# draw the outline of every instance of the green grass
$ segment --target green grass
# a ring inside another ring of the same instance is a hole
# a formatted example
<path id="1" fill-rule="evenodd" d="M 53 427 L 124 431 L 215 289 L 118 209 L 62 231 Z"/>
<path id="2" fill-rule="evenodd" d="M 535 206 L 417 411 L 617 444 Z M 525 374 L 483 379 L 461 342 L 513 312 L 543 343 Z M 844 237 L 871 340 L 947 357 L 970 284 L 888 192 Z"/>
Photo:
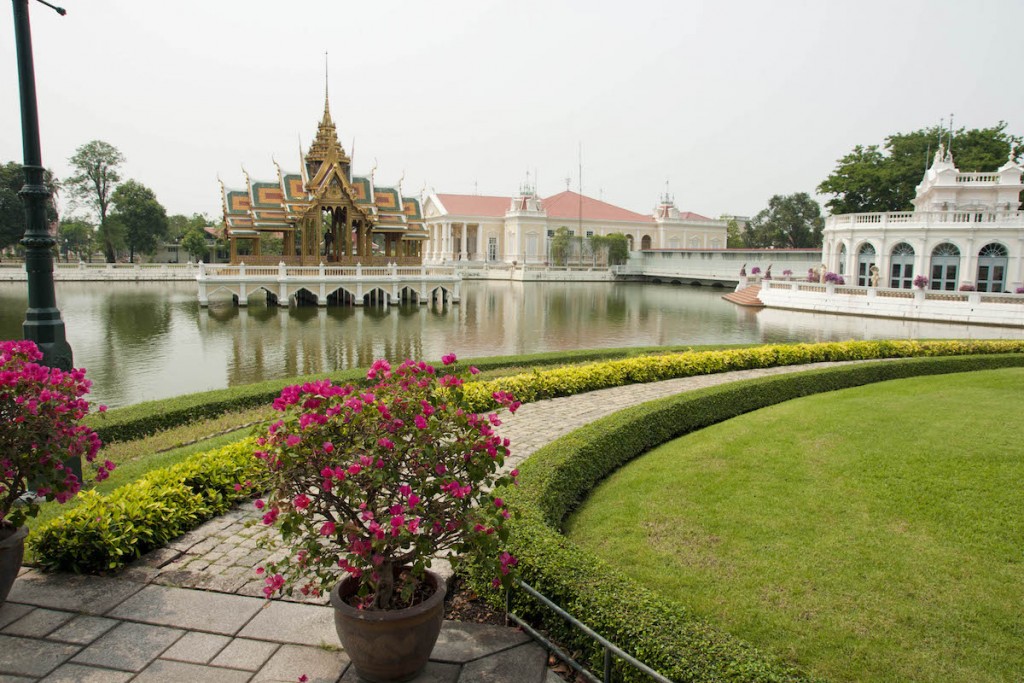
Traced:
<path id="1" fill-rule="evenodd" d="M 837 681 L 1016 681 L 1023 670 L 1024 516 L 1022 429 L 1014 412 L 1020 405 L 1024 368 L 887 382 L 793 401 L 738 418 L 671 442 L 626 466 L 598 488 L 569 524 L 568 536 L 645 585 L 683 604 L 728 631 L 815 674 Z"/>

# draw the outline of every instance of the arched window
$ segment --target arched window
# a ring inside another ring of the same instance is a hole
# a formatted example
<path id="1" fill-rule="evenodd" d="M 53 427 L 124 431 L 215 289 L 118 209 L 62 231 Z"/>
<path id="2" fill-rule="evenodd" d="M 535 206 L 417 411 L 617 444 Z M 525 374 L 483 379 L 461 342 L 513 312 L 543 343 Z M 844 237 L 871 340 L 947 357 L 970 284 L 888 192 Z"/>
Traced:
<path id="1" fill-rule="evenodd" d="M 696 237 L 692 237 L 690 240 L 690 248 L 700 248 L 701 244 L 700 238 Z"/>
<path id="2" fill-rule="evenodd" d="M 947 242 L 938 245 L 933 249 L 931 257 L 931 268 L 930 289 L 935 290 L 955 291 L 957 289 L 960 258 L 960 250 L 954 245 Z"/>
<path id="3" fill-rule="evenodd" d="M 893 288 L 912 289 L 913 272 L 915 253 L 913 247 L 905 242 L 901 242 L 892 249 L 890 260 L 890 278 L 889 287 Z"/>
<path id="4" fill-rule="evenodd" d="M 712 249 L 718 249 L 722 247 L 721 242 L 722 241 L 717 238 L 715 238 L 711 240 L 710 247 Z"/>
<path id="5" fill-rule="evenodd" d="M 858 258 L 857 281 L 858 286 L 868 286 L 870 283 L 870 268 L 876 263 L 876 252 L 874 246 L 869 243 L 865 243 L 860 248 L 858 252 Z"/>
<path id="6" fill-rule="evenodd" d="M 651 249 L 651 237 L 648 235 L 644 235 L 641 240 L 641 250 L 647 250 Z"/>
<path id="7" fill-rule="evenodd" d="M 626 236 L 627 238 L 629 252 L 634 250 L 634 238 L 632 234 L 629 234 Z"/>
<path id="8" fill-rule="evenodd" d="M 997 243 L 991 243 L 986 245 L 979 251 L 978 260 L 977 281 L 976 286 L 978 291 L 985 292 L 1003 292 L 1005 285 L 1005 275 L 1008 262 L 1008 251 L 1005 246 Z"/>

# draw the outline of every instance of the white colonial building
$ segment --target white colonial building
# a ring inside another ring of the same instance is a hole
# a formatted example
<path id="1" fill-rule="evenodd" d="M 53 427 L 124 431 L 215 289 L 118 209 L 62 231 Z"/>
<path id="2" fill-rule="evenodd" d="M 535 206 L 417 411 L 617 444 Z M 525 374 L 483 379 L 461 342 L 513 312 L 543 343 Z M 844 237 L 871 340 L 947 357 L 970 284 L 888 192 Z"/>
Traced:
<path id="1" fill-rule="evenodd" d="M 828 270 L 844 276 L 848 285 L 871 286 L 872 266 L 878 266 L 879 287 L 910 289 L 917 276 L 927 277 L 929 289 L 946 291 L 975 288 L 982 292 L 1014 292 L 1024 281 L 1024 212 L 1019 211 L 1022 186 L 1022 167 L 1011 159 L 993 173 L 966 173 L 957 169 L 950 154 L 940 148 L 918 187 L 911 212 L 866 213 L 831 216 L 826 219 L 823 235 L 823 260 Z"/>
<path id="2" fill-rule="evenodd" d="M 626 236 L 631 249 L 725 249 L 727 238 L 726 221 L 710 219 L 695 213 L 679 211 L 667 193 L 652 214 L 641 214 L 571 191 L 566 191 L 541 199 L 531 185 L 525 184 L 517 196 L 491 196 L 431 193 L 423 201 L 425 224 L 429 237 L 423 252 L 424 262 L 442 263 L 462 261 L 538 264 L 548 261 L 549 242 L 559 228 L 564 227 L 574 236 L 585 238 L 620 233 Z"/>

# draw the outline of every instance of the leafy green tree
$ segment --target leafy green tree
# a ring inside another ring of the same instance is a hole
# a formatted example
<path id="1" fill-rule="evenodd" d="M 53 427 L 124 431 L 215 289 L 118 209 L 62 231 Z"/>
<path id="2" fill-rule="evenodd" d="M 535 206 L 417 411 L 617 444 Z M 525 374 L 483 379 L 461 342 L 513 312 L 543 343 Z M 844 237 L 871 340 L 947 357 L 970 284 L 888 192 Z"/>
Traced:
<path id="1" fill-rule="evenodd" d="M 936 126 L 907 133 L 888 135 L 882 149 L 878 145 L 858 146 L 838 161 L 835 169 L 817 188 L 818 193 L 834 195 L 826 204 L 833 214 L 911 210 L 917 184 L 921 182 L 926 166 L 930 165 L 943 131 Z M 1007 134 L 1005 121 L 992 127 L 967 130 L 962 128 L 954 132 L 951 150 L 954 162 L 962 172 L 990 172 L 1000 167 L 1012 152 L 1013 160 L 1019 160 L 1024 149 L 1021 137 Z M 943 137 L 943 144 L 948 144 L 948 137 Z"/>
<path id="2" fill-rule="evenodd" d="M 94 140 L 79 147 L 69 161 L 75 172 L 66 183 L 72 198 L 82 201 L 95 210 L 99 220 L 98 234 L 101 239 L 107 263 L 116 261 L 117 238 L 120 232 L 115 226 L 107 226 L 108 214 L 114 190 L 121 178 L 120 167 L 126 159 L 117 148 L 103 141 Z"/>
<path id="3" fill-rule="evenodd" d="M 180 244 L 190 254 L 192 259 L 198 260 L 206 260 L 210 251 L 207 242 L 208 237 L 205 231 L 201 228 L 192 227 L 181 237 Z"/>
<path id="4" fill-rule="evenodd" d="M 175 214 L 168 217 L 168 239 L 173 240 L 179 240 L 187 233 L 194 228 L 202 229 L 214 223 L 204 213 L 193 213 L 191 217 L 180 214 Z"/>
<path id="5" fill-rule="evenodd" d="M 553 264 L 567 265 L 570 249 L 571 237 L 568 227 L 562 226 L 556 229 L 554 236 L 550 239 L 550 257 Z"/>
<path id="6" fill-rule="evenodd" d="M 727 223 L 727 248 L 741 248 L 746 246 L 741 231 L 738 221 L 734 218 L 730 218 Z"/>
<path id="7" fill-rule="evenodd" d="M 773 247 L 780 248 L 813 248 L 822 246 L 822 232 L 824 224 L 819 205 L 806 193 L 797 193 L 789 195 L 775 195 L 769 200 L 768 207 L 760 212 L 749 222 L 744 231 L 744 242 L 746 247 L 757 248 Z"/>
<path id="8" fill-rule="evenodd" d="M 85 255 L 91 253 L 92 245 L 95 235 L 95 226 L 90 222 L 81 218 L 70 218 L 61 221 L 58 230 L 58 247 L 64 249 L 66 259 L 70 252 L 74 252 L 80 260 Z"/>
<path id="9" fill-rule="evenodd" d="M 17 243 L 23 236 L 26 226 L 26 218 L 24 206 L 18 194 L 25 182 L 22 164 L 13 161 L 0 165 L 0 250 Z M 53 199 L 47 203 L 46 210 L 47 222 L 51 224 L 56 221 L 58 216 Z M 46 170 L 44 174 L 44 181 L 52 193 L 56 192 L 58 183 L 50 171 Z"/>
<path id="10" fill-rule="evenodd" d="M 592 247 L 595 252 L 600 249 L 607 249 L 607 262 L 609 266 L 623 264 L 628 260 L 628 239 L 623 233 L 612 233 L 608 235 L 595 235 L 590 238 Z"/>
<path id="11" fill-rule="evenodd" d="M 153 253 L 162 239 L 166 238 L 168 231 L 168 221 L 165 209 L 159 202 L 151 189 L 134 180 L 128 180 L 116 188 L 111 197 L 116 217 L 125 225 L 125 239 L 130 252 L 131 261 L 134 262 L 135 253 Z"/>

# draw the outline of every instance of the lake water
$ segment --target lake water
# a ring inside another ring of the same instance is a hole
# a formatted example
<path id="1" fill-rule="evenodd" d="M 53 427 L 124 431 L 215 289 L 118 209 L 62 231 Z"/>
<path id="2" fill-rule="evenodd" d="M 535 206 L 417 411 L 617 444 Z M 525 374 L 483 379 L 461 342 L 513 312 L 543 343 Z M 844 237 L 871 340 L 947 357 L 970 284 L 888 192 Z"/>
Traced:
<path id="1" fill-rule="evenodd" d="M 525 283 L 464 281 L 461 304 L 443 308 L 413 305 L 388 308 L 232 307 L 229 301 L 218 301 L 205 310 L 198 306 L 196 284 L 188 282 L 57 283 L 57 297 L 77 367 L 84 367 L 94 384 L 90 399 L 111 407 L 262 380 L 369 365 L 377 357 L 437 359 L 451 351 L 463 358 L 575 349 L 659 345 L 809 341 L 888 338 L 1024 338 L 1024 329 L 977 327 L 741 308 L 720 299 L 727 290 L 632 283 Z M 20 339 L 27 301 L 25 283 L 0 283 L 0 339 Z"/>

